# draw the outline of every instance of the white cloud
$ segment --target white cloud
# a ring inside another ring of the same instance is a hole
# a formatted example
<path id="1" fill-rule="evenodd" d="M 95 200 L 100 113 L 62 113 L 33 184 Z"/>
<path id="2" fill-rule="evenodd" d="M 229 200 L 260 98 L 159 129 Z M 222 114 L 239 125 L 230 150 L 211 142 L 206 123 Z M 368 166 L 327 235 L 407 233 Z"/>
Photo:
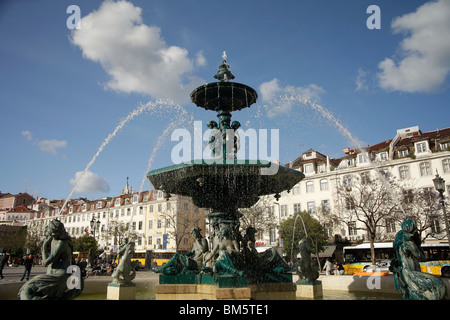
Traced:
<path id="1" fill-rule="evenodd" d="M 358 68 L 356 80 L 355 82 L 356 86 L 355 91 L 359 91 L 363 90 L 367 91 L 369 88 L 367 84 L 367 80 L 366 79 L 368 75 L 368 72 L 360 68 Z"/>
<path id="2" fill-rule="evenodd" d="M 155 98 L 170 98 L 180 103 L 189 98 L 189 94 L 195 87 L 204 83 L 204 81 L 192 75 L 195 66 L 201 66 L 207 63 L 200 51 L 195 59 L 190 59 L 186 49 L 175 46 L 169 46 L 161 36 L 160 28 L 144 24 L 141 17 L 142 9 L 126 1 L 104 1 L 98 10 L 94 11 L 80 20 L 82 28 L 73 30 L 71 41 L 81 49 L 84 57 L 100 63 L 105 71 L 112 77 L 106 84 L 107 88 L 128 93 L 135 92 L 149 95 Z"/>
<path id="3" fill-rule="evenodd" d="M 28 131 L 22 131 L 22 135 L 29 141 L 33 140 L 32 139 L 32 135 L 31 132 L 27 130 Z"/>
<path id="4" fill-rule="evenodd" d="M 408 35 L 400 44 L 400 52 L 403 57 L 397 64 L 392 58 L 387 58 L 380 62 L 378 66 L 382 71 L 378 74 L 379 85 L 384 89 L 411 92 L 434 92 L 443 88 L 447 77 L 450 71 L 450 1 L 446 0 L 440 0 L 427 3 L 418 8 L 415 12 L 404 15 L 393 20 L 392 25 L 393 33 L 403 33 Z"/>
<path id="5" fill-rule="evenodd" d="M 56 155 L 58 154 L 57 149 L 60 148 L 64 148 L 67 146 L 67 142 L 65 141 L 57 140 L 54 139 L 50 140 L 42 140 L 37 143 L 39 147 L 42 151 L 48 152 L 52 154 Z"/>
<path id="6" fill-rule="evenodd" d="M 314 99 L 319 99 L 321 94 L 325 94 L 325 90 L 321 87 L 315 84 L 311 84 L 305 87 L 300 87 L 289 86 L 281 87 L 277 78 L 275 78 L 270 81 L 262 83 L 259 88 L 261 95 L 261 99 L 266 102 L 275 102 L 274 100 L 281 96 L 290 95 Z M 290 103 L 277 101 L 275 106 L 271 107 L 268 112 L 268 116 L 271 117 L 281 113 L 287 113 L 291 110 L 292 106 Z"/>
<path id="7" fill-rule="evenodd" d="M 74 187 L 76 183 L 76 187 L 74 190 L 75 193 L 93 193 L 102 192 L 106 193 L 110 191 L 109 185 L 105 179 L 100 177 L 96 174 L 92 172 L 88 171 L 83 175 L 83 170 L 76 173 L 74 178 L 70 180 L 70 184 Z"/>
<path id="8" fill-rule="evenodd" d="M 54 139 L 48 140 L 39 140 L 33 139 L 32 134 L 30 131 L 26 130 L 21 132 L 25 139 L 32 142 L 34 144 L 39 146 L 40 150 L 45 151 L 43 152 L 48 152 L 54 155 L 58 155 L 58 150 L 56 149 L 68 147 L 67 146 L 67 141 L 63 140 L 58 140 Z"/>

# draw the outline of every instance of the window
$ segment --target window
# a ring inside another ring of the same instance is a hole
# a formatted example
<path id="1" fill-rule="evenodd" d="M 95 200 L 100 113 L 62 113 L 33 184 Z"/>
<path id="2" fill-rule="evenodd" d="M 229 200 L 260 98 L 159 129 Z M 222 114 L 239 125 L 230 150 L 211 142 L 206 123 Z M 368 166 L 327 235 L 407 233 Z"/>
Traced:
<path id="1" fill-rule="evenodd" d="M 415 144 L 416 153 L 423 153 L 428 151 L 428 143 L 425 141 L 421 142 Z"/>
<path id="2" fill-rule="evenodd" d="M 162 210 L 162 204 L 158 204 L 158 212 L 161 212 Z"/>
<path id="3" fill-rule="evenodd" d="M 152 236 L 148 236 L 148 245 L 152 245 L 153 244 L 153 240 Z"/>
<path id="4" fill-rule="evenodd" d="M 430 162 L 423 162 L 419 164 L 420 172 L 421 176 L 426 176 L 431 175 L 431 167 Z"/>
<path id="5" fill-rule="evenodd" d="M 377 155 L 378 161 L 387 161 L 388 159 L 388 152 L 382 152 Z"/>
<path id="6" fill-rule="evenodd" d="M 102 207 L 102 201 L 98 201 L 97 204 L 97 209 L 103 208 Z"/>
<path id="7" fill-rule="evenodd" d="M 307 202 L 307 210 L 310 214 L 315 213 L 315 202 L 313 201 L 309 202 Z"/>
<path id="8" fill-rule="evenodd" d="M 306 164 L 303 166 L 304 170 L 305 175 L 307 173 L 312 173 L 313 171 L 313 165 L 311 162 L 310 164 Z"/>
<path id="9" fill-rule="evenodd" d="M 148 227 L 149 229 L 153 229 L 153 220 L 149 220 L 148 223 Z"/>
<path id="10" fill-rule="evenodd" d="M 276 241 L 276 229 L 272 228 L 269 230 L 270 234 L 270 243 L 275 243 Z"/>
<path id="11" fill-rule="evenodd" d="M 149 212 L 152 213 L 153 211 L 153 205 L 150 205 L 149 208 Z"/>
<path id="12" fill-rule="evenodd" d="M 169 202 L 167 202 L 166 207 L 167 211 L 170 211 L 171 209 L 171 203 Z"/>
<path id="13" fill-rule="evenodd" d="M 326 171 L 326 167 L 325 164 L 319 164 L 317 167 L 317 171 L 318 173 L 322 173 Z"/>
<path id="14" fill-rule="evenodd" d="M 450 172 L 450 159 L 448 158 L 443 160 L 442 159 L 442 164 L 444 173 L 446 173 Z"/>
<path id="15" fill-rule="evenodd" d="M 326 213 L 328 213 L 330 210 L 330 201 L 328 200 L 322 200 L 321 203 L 322 211 Z"/>
<path id="16" fill-rule="evenodd" d="M 352 179 L 351 175 L 347 175 L 343 177 L 343 186 L 346 187 L 351 187 L 352 185 Z"/>
<path id="17" fill-rule="evenodd" d="M 287 205 L 281 205 L 280 208 L 280 216 L 282 217 L 286 217 L 287 215 Z"/>
<path id="18" fill-rule="evenodd" d="M 294 207 L 294 213 L 301 211 L 301 204 L 299 203 L 295 203 L 293 207 Z"/>
<path id="19" fill-rule="evenodd" d="M 352 221 L 354 222 L 349 222 L 348 225 L 348 231 L 349 235 L 357 235 L 356 222 Z"/>
<path id="20" fill-rule="evenodd" d="M 133 201 L 132 199 L 133 203 L 139 202 L 138 201 L 138 195 L 136 194 L 134 195 L 133 196 Z"/>
<path id="21" fill-rule="evenodd" d="M 138 230 L 142 230 L 143 224 L 143 222 L 141 221 L 139 221 L 138 226 Z"/>
<path id="22" fill-rule="evenodd" d="M 268 214 L 269 218 L 273 218 L 274 216 L 274 206 L 270 206 L 269 208 L 268 206 Z"/>
<path id="23" fill-rule="evenodd" d="M 360 174 L 361 180 L 361 184 L 364 185 L 369 184 L 370 182 L 370 176 L 368 172 L 364 172 Z"/>
<path id="24" fill-rule="evenodd" d="M 115 206 L 119 206 L 120 204 L 120 198 L 117 198 L 115 201 Z"/>
<path id="25" fill-rule="evenodd" d="M 369 161 L 368 154 L 366 153 L 361 153 L 363 154 L 359 154 L 358 157 L 358 161 L 360 164 L 367 163 Z"/>
<path id="26" fill-rule="evenodd" d="M 162 227 L 162 221 L 163 220 L 159 219 L 157 221 L 157 227 L 158 229 Z"/>
<path id="27" fill-rule="evenodd" d="M 432 218 L 431 223 L 431 231 L 433 234 L 440 233 L 441 231 L 441 229 L 438 218 L 436 217 L 434 218 Z"/>
<path id="28" fill-rule="evenodd" d="M 400 179 L 408 179 L 410 178 L 409 167 L 410 166 L 404 165 L 399 167 L 399 171 Z"/>
<path id="29" fill-rule="evenodd" d="M 440 146 L 441 150 L 446 150 L 450 148 L 450 142 L 446 142 L 444 143 L 440 143 Z"/>
<path id="30" fill-rule="evenodd" d="M 301 185 L 297 184 L 293 187 L 293 194 L 295 195 L 300 194 L 300 186 Z"/>
<path id="31" fill-rule="evenodd" d="M 320 189 L 321 191 L 325 191 L 328 190 L 328 180 L 326 179 L 321 179 L 320 182 Z"/>
<path id="32" fill-rule="evenodd" d="M 386 232 L 388 233 L 392 233 L 396 232 L 395 221 L 394 219 L 387 219 L 385 220 L 386 228 Z"/>
<path id="33" fill-rule="evenodd" d="M 313 181 L 310 181 L 306 182 L 306 192 L 309 193 L 315 192 L 314 191 L 314 185 Z"/>
<path id="34" fill-rule="evenodd" d="M 403 150 L 399 150 L 398 152 L 398 156 L 400 157 L 404 157 L 408 155 L 409 154 L 409 150 L 407 149 Z"/>

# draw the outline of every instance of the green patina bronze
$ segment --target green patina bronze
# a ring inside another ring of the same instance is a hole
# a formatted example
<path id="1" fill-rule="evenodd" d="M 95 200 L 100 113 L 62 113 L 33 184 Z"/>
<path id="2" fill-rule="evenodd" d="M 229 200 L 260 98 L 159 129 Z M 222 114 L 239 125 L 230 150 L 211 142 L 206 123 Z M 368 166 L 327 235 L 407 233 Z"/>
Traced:
<path id="1" fill-rule="evenodd" d="M 442 300 L 446 298 L 447 294 L 447 288 L 444 282 L 438 276 L 421 272 L 419 261 L 425 261 L 425 255 L 421 247 L 421 242 L 417 227 L 417 222 L 412 219 L 405 219 L 402 224 L 402 229 L 397 233 L 393 244 L 396 254 L 396 258 L 391 261 L 390 269 L 394 274 L 394 280 L 397 291 L 402 295 L 404 300 Z"/>
<path id="2" fill-rule="evenodd" d="M 208 160 L 200 159 L 148 172 L 147 177 L 156 189 L 164 191 L 168 199 L 173 194 L 191 197 L 196 207 L 212 209 L 208 217 L 213 228 L 212 249 L 205 251 L 198 241 L 198 235 L 192 234 L 196 240 L 193 251 L 202 253 L 193 256 L 176 254 L 166 266 L 154 270 L 160 274 L 160 284 L 215 284 L 221 287 L 244 287 L 252 283 L 275 283 L 292 282 L 292 271 L 275 249 L 271 249 L 259 254 L 255 248 L 255 229 L 248 229 L 244 236 L 239 231 L 241 214 L 237 209 L 250 207 L 256 203 L 260 196 L 272 194 L 278 199 L 282 191 L 289 190 L 305 177 L 302 173 L 269 161 L 253 160 L 238 160 L 235 155 L 239 149 L 239 137 L 236 132 L 240 125 L 238 121 L 231 122 L 231 112 L 250 107 L 257 99 L 257 92 L 252 87 L 228 81 L 234 79 L 224 53 L 223 60 L 215 77 L 219 82 L 206 84 L 195 89 L 191 94 L 192 101 L 199 107 L 217 112 L 218 121 L 209 121 L 207 125 L 211 130 L 209 145 L 214 158 Z"/>

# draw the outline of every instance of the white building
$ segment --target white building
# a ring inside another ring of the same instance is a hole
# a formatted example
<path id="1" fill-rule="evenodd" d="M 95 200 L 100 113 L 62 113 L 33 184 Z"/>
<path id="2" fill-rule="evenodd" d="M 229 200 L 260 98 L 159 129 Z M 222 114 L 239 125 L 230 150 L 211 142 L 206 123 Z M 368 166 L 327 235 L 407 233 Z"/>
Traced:
<path id="1" fill-rule="evenodd" d="M 374 166 L 381 174 L 390 173 L 401 185 L 435 191 L 432 180 L 437 172 L 446 182 L 446 197 L 450 196 L 450 128 L 422 133 L 417 126 L 398 130 L 394 138 L 360 150 L 353 148 L 344 149 L 345 156 L 339 159 L 331 159 L 318 151 L 311 149 L 305 152 L 288 166 L 301 171 L 305 174 L 305 178 L 288 192 L 283 192 L 278 202 L 274 198 L 272 209 L 278 219 L 283 220 L 291 216 L 296 212 L 306 210 L 312 213 L 315 218 L 320 221 L 327 231 L 332 243 L 336 235 L 341 239 L 353 242 L 362 242 L 368 240 L 366 232 L 360 229 L 361 225 L 355 225 L 356 222 L 338 224 L 330 219 L 331 215 L 341 208 L 337 205 L 344 200 L 340 198 L 338 190 L 348 183 L 352 177 L 370 174 L 372 178 L 377 178 Z M 427 240 L 446 241 L 445 225 L 436 220 L 436 224 L 430 227 L 435 237 L 431 237 Z M 278 243 L 276 229 L 265 233 L 259 245 L 273 245 Z M 398 220 L 394 225 L 385 225 L 384 232 L 389 233 L 387 238 L 392 238 L 400 228 Z M 442 216 L 442 211 L 435 214 Z"/>

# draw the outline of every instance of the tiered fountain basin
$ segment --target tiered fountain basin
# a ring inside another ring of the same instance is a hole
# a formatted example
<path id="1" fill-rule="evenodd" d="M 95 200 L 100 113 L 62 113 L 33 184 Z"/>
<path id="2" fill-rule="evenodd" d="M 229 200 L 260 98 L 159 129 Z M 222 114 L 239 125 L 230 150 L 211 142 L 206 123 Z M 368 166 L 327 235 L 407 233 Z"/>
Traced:
<path id="1" fill-rule="evenodd" d="M 268 161 L 256 160 L 227 160 L 218 162 L 213 160 L 195 160 L 151 171 L 146 175 L 154 187 L 169 194 L 175 194 L 192 197 L 194 204 L 198 207 L 216 210 L 247 208 L 252 206 L 258 201 L 260 196 L 280 193 L 285 190 L 289 190 L 304 177 L 303 173 Z"/>

